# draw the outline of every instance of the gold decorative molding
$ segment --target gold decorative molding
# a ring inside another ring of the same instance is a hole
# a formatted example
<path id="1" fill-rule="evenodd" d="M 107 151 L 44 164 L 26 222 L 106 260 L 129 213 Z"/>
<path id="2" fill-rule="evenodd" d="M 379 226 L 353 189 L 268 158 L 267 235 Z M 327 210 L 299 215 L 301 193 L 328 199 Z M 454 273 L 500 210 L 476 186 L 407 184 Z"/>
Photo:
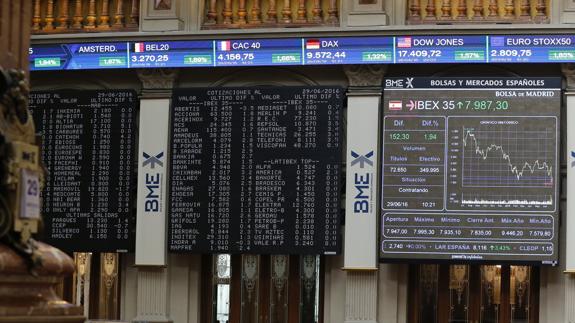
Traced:
<path id="1" fill-rule="evenodd" d="M 549 23 L 551 14 L 551 5 L 550 0 L 410 0 L 409 10 L 407 10 L 407 24 L 414 24 L 461 23 L 463 24 L 478 23 Z"/>
<path id="2" fill-rule="evenodd" d="M 350 87 L 382 87 L 383 78 L 387 70 L 388 66 L 386 65 L 344 65 L 343 68 L 346 75 L 348 79 Z"/>
<path id="3" fill-rule="evenodd" d="M 172 89 L 174 86 L 179 74 L 179 70 L 175 69 L 165 69 L 157 68 L 155 69 L 141 69 L 137 71 L 138 76 L 142 84 L 143 90 L 161 90 Z"/>
<path id="4" fill-rule="evenodd" d="M 561 65 L 561 67 L 562 73 L 566 80 L 566 87 L 567 91 L 575 91 L 575 64 L 571 63 L 566 63 Z"/>

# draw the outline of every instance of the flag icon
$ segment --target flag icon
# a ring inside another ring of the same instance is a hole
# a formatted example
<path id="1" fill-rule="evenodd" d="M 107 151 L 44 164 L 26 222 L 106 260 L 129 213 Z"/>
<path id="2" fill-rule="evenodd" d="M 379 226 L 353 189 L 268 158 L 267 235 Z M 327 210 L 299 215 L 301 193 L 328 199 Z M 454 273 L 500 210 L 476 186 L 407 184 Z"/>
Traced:
<path id="1" fill-rule="evenodd" d="M 505 38 L 503 37 L 491 37 L 491 46 L 496 47 L 503 47 L 505 44 Z"/>
<path id="2" fill-rule="evenodd" d="M 230 51 L 231 49 L 231 42 L 229 41 L 220 41 L 218 46 L 220 51 Z"/>
<path id="3" fill-rule="evenodd" d="M 402 101 L 398 100 L 390 100 L 388 105 L 389 109 L 389 110 L 394 111 L 398 111 L 402 110 L 403 106 Z"/>
<path id="4" fill-rule="evenodd" d="M 310 40 L 306 40 L 306 49 L 320 49 L 320 41 L 317 39 L 308 39 Z"/>
<path id="5" fill-rule="evenodd" d="M 134 46 L 134 52 L 136 53 L 140 53 L 145 51 L 144 43 L 135 43 Z"/>
<path id="6" fill-rule="evenodd" d="M 412 44 L 412 38 L 410 37 L 399 37 L 397 41 L 397 47 L 400 48 L 411 48 Z"/>

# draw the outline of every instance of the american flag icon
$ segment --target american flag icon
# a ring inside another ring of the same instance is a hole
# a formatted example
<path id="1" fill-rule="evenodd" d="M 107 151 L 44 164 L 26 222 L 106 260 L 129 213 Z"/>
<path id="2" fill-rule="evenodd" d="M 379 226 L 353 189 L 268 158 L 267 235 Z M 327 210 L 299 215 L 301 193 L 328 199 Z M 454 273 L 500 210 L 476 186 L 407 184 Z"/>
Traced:
<path id="1" fill-rule="evenodd" d="M 412 44 L 412 38 L 410 37 L 399 37 L 397 41 L 397 47 L 400 48 L 411 48 Z"/>

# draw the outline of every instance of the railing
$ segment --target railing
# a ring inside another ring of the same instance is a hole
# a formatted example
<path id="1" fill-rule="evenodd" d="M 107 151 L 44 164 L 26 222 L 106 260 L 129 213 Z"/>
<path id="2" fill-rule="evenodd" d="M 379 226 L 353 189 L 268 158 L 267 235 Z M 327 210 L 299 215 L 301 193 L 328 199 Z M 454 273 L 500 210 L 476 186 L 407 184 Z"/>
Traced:
<path id="1" fill-rule="evenodd" d="M 205 14 L 202 29 L 259 28 L 298 27 L 329 26 L 339 25 L 339 15 L 338 0 L 219 0 L 205 0 Z"/>
<path id="2" fill-rule="evenodd" d="M 430 24 L 453 23 L 548 23 L 551 9 L 550 0 L 410 0 L 408 10 L 408 24 Z"/>
<path id="3" fill-rule="evenodd" d="M 123 31 L 138 30 L 139 14 L 139 0 L 33 0 L 32 32 L 36 34 L 59 33 L 98 32 L 105 31 Z"/>

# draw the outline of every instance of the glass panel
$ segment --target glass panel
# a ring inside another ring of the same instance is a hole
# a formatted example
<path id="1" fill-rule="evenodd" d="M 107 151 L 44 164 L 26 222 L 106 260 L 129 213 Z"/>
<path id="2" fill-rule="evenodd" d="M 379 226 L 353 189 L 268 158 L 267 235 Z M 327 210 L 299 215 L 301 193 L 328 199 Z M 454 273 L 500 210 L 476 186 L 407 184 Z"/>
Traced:
<path id="1" fill-rule="evenodd" d="M 285 255 L 271 255 L 271 281 L 270 304 L 270 323 L 287 323 L 288 315 L 288 288 L 289 266 L 289 256 Z"/>
<path id="2" fill-rule="evenodd" d="M 241 306 L 241 323 L 258 323 L 259 321 L 258 309 L 259 295 L 259 256 L 253 255 L 242 255 L 242 283 Z"/>
<path id="3" fill-rule="evenodd" d="M 419 265 L 419 288 L 420 292 L 419 307 L 420 310 L 419 315 L 419 323 L 437 323 L 437 308 L 438 286 L 439 265 Z"/>
<path id="4" fill-rule="evenodd" d="M 488 266 L 481 266 L 481 306 L 480 315 L 481 315 L 480 322 L 482 323 L 499 323 L 499 315 L 501 292 L 501 265 L 490 265 Z"/>
<path id="5" fill-rule="evenodd" d="M 317 323 L 319 320 L 319 271 L 320 273 L 319 267 L 320 265 L 319 256 L 307 255 L 301 257 L 301 264 L 300 271 L 301 283 L 300 306 L 300 323 Z"/>
<path id="6" fill-rule="evenodd" d="M 531 268 L 528 266 L 511 266 L 510 293 L 512 323 L 529 323 L 530 299 L 530 291 Z"/>
<path id="7" fill-rule="evenodd" d="M 213 273 L 213 285 L 214 287 L 212 295 L 213 309 L 212 322 L 217 323 L 226 323 L 229 321 L 230 305 L 230 292 L 231 270 L 231 256 L 228 254 L 220 254 L 214 256 Z"/>
<path id="8" fill-rule="evenodd" d="M 469 266 L 465 265 L 450 265 L 450 281 L 449 285 L 450 293 L 450 315 L 449 322 L 454 323 L 463 323 L 468 322 L 469 291 Z"/>

